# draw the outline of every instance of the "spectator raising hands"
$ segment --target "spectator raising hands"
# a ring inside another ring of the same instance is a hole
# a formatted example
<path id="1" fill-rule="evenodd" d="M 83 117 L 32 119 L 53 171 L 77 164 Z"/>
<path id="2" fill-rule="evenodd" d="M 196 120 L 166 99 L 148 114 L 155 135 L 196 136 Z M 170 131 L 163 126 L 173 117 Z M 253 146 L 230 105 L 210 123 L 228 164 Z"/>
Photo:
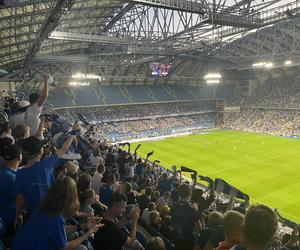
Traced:
<path id="1" fill-rule="evenodd" d="M 17 172 L 16 179 L 16 190 L 17 194 L 16 201 L 16 223 L 17 223 L 22 212 L 22 209 L 26 209 L 26 216 L 29 217 L 35 210 L 40 202 L 45 196 L 50 186 L 54 183 L 53 170 L 60 165 L 60 161 L 59 160 L 62 156 L 68 149 L 72 142 L 74 138 L 73 136 L 69 136 L 64 143 L 62 147 L 53 154 L 48 157 L 41 159 L 44 152 L 43 149 L 43 142 L 39 139 L 35 137 L 30 137 L 24 140 L 23 146 L 24 154 L 26 161 L 25 166 Z"/>
<path id="2" fill-rule="evenodd" d="M 40 116 L 42 111 L 42 107 L 43 105 L 46 101 L 48 97 L 49 93 L 49 85 L 53 80 L 52 76 L 46 75 L 44 75 L 44 86 L 41 95 L 37 93 L 31 93 L 29 97 L 30 106 L 27 108 L 24 114 L 24 123 L 28 126 L 30 127 L 30 134 L 31 136 L 36 134 L 40 121 Z"/>
<path id="3" fill-rule="evenodd" d="M 89 222 L 87 225 L 87 230 L 82 236 L 68 243 L 66 234 L 64 218 L 69 218 L 75 215 L 79 208 L 79 204 L 77 192 L 76 184 L 71 177 L 67 177 L 56 181 L 54 185 L 50 189 L 42 201 L 37 211 L 34 213 L 26 224 L 17 235 L 13 245 L 12 249 L 17 250 L 28 249 L 32 250 L 49 249 L 54 249 L 65 250 L 74 249 L 84 241 L 88 239 L 92 234 L 96 233 L 99 228 L 103 226 L 102 224 Z"/>

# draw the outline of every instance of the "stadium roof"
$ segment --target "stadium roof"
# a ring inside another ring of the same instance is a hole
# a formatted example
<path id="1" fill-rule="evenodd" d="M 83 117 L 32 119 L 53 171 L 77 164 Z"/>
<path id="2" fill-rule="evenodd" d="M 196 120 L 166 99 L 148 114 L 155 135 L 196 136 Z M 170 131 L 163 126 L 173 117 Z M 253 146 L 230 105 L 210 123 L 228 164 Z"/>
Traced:
<path id="1" fill-rule="evenodd" d="M 139 81 L 147 81 L 147 73 L 150 62 L 163 62 L 172 63 L 172 73 L 168 80 L 180 77 L 199 78 L 210 68 L 241 69 L 249 68 L 256 60 L 297 58 L 300 51 L 299 33 L 300 23 L 300 1 L 259 0 L 113 0 L 0 0 L 0 64 L 0 68 L 7 70 L 12 80 L 33 80 L 37 69 L 54 74 L 60 83 L 64 83 L 73 73 L 80 72 L 98 74 L 111 81 L 118 80 L 123 81 L 135 79 Z"/>

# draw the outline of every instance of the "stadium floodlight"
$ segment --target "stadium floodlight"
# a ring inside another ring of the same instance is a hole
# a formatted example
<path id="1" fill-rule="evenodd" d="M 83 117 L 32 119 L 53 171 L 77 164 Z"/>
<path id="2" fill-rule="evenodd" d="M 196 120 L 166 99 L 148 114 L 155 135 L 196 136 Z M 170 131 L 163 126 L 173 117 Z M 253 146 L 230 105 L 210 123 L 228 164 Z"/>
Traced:
<path id="1" fill-rule="evenodd" d="M 218 79 L 210 79 L 206 80 L 206 83 L 209 84 L 219 84 L 220 82 L 220 80 Z"/>
<path id="2" fill-rule="evenodd" d="M 101 76 L 93 74 L 75 73 L 77 74 L 72 75 L 72 78 L 75 79 L 96 79 L 100 80 L 101 78 Z"/>
<path id="3" fill-rule="evenodd" d="M 274 66 L 272 62 L 269 62 L 263 61 L 261 62 L 257 62 L 252 64 L 252 67 L 255 68 L 266 68 L 268 69 L 273 67 Z"/>
<path id="4" fill-rule="evenodd" d="M 219 73 L 209 73 L 205 75 L 204 78 L 205 80 L 214 79 L 221 79 L 222 77 L 223 76 Z"/>
<path id="5" fill-rule="evenodd" d="M 90 86 L 90 82 L 81 82 L 73 81 L 68 83 L 70 84 L 68 85 L 73 86 Z"/>
<path id="6" fill-rule="evenodd" d="M 284 64 L 285 65 L 287 66 L 292 65 L 292 61 L 290 60 L 286 60 Z"/>
<path id="7" fill-rule="evenodd" d="M 267 62 L 256 62 L 258 63 L 253 63 L 253 65 L 251 65 L 255 68 L 264 67 L 266 63 Z"/>
<path id="8" fill-rule="evenodd" d="M 272 68 L 273 67 L 273 63 L 269 62 L 267 63 L 265 63 L 265 68 Z"/>

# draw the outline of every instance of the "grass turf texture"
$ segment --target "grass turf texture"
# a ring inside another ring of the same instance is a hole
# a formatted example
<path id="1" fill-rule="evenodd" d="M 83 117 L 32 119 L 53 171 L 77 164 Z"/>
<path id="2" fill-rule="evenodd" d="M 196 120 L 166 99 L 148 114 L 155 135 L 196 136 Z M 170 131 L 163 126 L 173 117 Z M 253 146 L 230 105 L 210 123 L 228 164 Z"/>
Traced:
<path id="1" fill-rule="evenodd" d="M 278 209 L 284 217 L 288 218 L 300 224 L 300 140 L 283 138 L 255 133 L 232 131 L 218 131 L 210 133 L 168 138 L 160 141 L 150 141 L 142 142 L 142 146 L 137 153 L 144 156 L 153 149 L 155 154 L 149 159 L 160 159 L 161 165 L 170 168 L 174 165 L 179 167 L 183 165 L 198 171 L 198 174 L 221 178 L 249 195 L 251 203 L 262 203 Z M 134 143 L 133 148 L 139 143 Z"/>

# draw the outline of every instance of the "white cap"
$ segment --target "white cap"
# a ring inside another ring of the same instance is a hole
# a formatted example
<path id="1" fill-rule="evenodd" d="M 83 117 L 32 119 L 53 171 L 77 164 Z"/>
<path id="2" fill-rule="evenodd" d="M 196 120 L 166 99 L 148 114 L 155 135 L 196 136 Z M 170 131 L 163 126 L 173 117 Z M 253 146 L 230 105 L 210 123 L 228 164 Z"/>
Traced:
<path id="1" fill-rule="evenodd" d="M 28 101 L 24 100 L 23 100 L 19 102 L 18 105 L 19 107 L 23 108 L 29 106 L 30 104 Z"/>

